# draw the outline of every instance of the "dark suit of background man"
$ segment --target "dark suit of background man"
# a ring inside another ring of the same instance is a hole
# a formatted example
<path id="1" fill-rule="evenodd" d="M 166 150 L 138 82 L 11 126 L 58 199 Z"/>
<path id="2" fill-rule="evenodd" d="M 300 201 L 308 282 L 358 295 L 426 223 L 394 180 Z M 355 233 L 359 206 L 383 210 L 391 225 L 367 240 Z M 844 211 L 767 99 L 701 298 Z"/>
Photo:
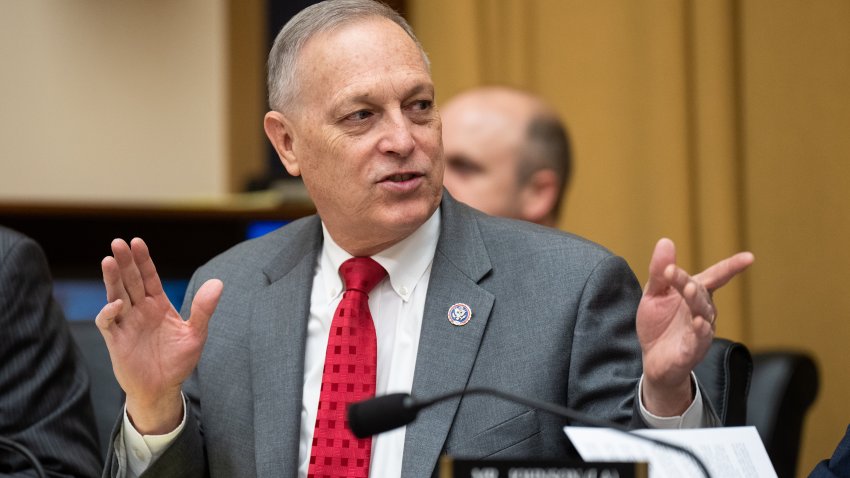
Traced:
<path id="1" fill-rule="evenodd" d="M 52 296 L 52 284 L 47 262 L 41 249 L 34 241 L 14 231 L 0 227 L 0 348 L 0 435 L 27 447 L 40 461 L 50 476 L 70 476 L 89 477 L 101 475 L 102 466 L 89 394 L 89 379 L 80 355 L 73 342 L 65 318 Z M 0 476 L 34 476 L 28 462 L 21 456 L 0 450 Z"/>
<path id="2" fill-rule="evenodd" d="M 809 478 L 845 478 L 850 477 L 850 427 L 848 427 L 843 438 L 841 440 L 834 451 L 830 459 L 825 459 L 818 463 L 809 476 Z"/>
<path id="3" fill-rule="evenodd" d="M 243 243 L 212 260 L 193 276 L 181 319 L 164 294 L 147 247 L 141 239 L 112 241 L 113 255 L 102 260 L 108 302 L 96 319 L 108 346 L 117 378 L 127 396 L 126 412 L 107 466 L 107 474 L 142 473 L 158 476 L 308 476 L 320 385 L 331 319 L 342 292 L 338 266 L 351 257 L 372 257 L 389 273 L 368 296 L 377 335 L 377 393 L 407 391 L 423 398 L 462 387 L 487 385 L 557 403 L 621 423 L 690 426 L 713 423 L 716 418 L 695 387 L 691 372 L 711 343 L 716 315 L 709 293 L 753 262 L 751 253 L 738 254 L 693 277 L 675 266 L 675 248 L 669 240 L 659 241 L 650 263 L 650 282 L 643 293 L 625 262 L 596 244 L 551 229 L 484 215 L 453 200 L 442 188 L 443 160 L 440 119 L 425 55 L 406 23 L 392 10 L 371 0 L 339 0 L 315 5 L 296 15 L 279 33 L 269 58 L 270 112 L 265 116 L 264 128 L 289 173 L 302 177 L 319 213 L 258 239 Z M 424 477 L 433 475 L 440 454 L 494 458 L 562 455 L 567 446 L 562 420 L 496 399 L 476 397 L 447 401 L 422 413 L 411 426 L 373 438 L 368 474 L 372 477 Z M 449 322 L 455 303 L 468 305 L 472 315 L 466 325 Z M 356 443 L 352 437 L 334 441 L 334 446 Z"/>

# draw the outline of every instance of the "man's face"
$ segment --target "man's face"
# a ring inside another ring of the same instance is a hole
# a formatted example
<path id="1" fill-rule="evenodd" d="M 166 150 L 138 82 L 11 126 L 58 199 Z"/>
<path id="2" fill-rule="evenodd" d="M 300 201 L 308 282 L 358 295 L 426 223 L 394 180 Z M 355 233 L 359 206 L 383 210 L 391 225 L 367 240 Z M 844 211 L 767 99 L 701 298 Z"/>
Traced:
<path id="1" fill-rule="evenodd" d="M 519 181 L 518 177 L 519 149 L 523 142 L 526 130 L 521 112 L 507 111 L 499 104 L 486 97 L 459 97 L 449 102 L 442 110 L 444 154 L 446 159 L 445 186 L 456 199 L 488 214 L 506 217 L 521 218 Z"/>
<path id="2" fill-rule="evenodd" d="M 301 175 L 318 212 L 335 241 L 353 255 L 372 255 L 406 237 L 426 221 L 437 207 L 441 198 L 443 165 L 440 120 L 434 105 L 434 87 L 419 50 L 402 29 L 387 19 L 375 17 L 347 25 L 332 31 L 319 34 L 309 40 L 300 54 L 298 65 L 299 92 L 294 106 L 280 118 L 288 136 L 281 136 L 268 126 L 272 112 L 266 117 L 266 130 L 291 174 Z"/>

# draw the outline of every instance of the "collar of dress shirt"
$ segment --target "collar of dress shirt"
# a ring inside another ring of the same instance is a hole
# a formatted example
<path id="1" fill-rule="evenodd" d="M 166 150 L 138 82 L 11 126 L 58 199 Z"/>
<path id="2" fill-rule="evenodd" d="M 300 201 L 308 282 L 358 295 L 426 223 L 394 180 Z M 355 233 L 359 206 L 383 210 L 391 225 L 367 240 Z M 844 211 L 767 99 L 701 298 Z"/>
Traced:
<path id="1" fill-rule="evenodd" d="M 405 302 L 409 300 L 416 285 L 433 260 L 440 231 L 440 209 L 439 206 L 429 219 L 408 237 L 387 249 L 371 257 L 387 270 L 391 285 L 396 294 Z M 342 281 L 338 272 L 340 265 L 346 260 L 353 256 L 341 248 L 332 238 L 322 222 L 323 241 L 322 256 L 323 265 L 328 263 L 331 267 L 322 267 L 321 275 L 330 301 L 342 292 Z"/>

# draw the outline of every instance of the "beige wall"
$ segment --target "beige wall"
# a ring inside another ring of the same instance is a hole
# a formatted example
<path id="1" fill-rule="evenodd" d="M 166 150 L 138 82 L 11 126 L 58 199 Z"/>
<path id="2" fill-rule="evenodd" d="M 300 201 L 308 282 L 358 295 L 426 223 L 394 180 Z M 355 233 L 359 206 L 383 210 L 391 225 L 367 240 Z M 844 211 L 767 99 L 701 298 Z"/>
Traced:
<path id="1" fill-rule="evenodd" d="M 602 243 L 626 257 L 642 281 L 653 242 L 664 234 L 680 245 L 680 262 L 695 271 L 740 248 L 752 249 L 757 258 L 754 268 L 716 295 L 721 312 L 719 335 L 745 341 L 754 351 L 786 346 L 811 351 L 821 366 L 822 391 L 806 423 L 800 476 L 805 476 L 817 461 L 830 455 L 850 420 L 850 380 L 844 351 L 850 339 L 850 195 L 850 28 L 850 2 L 839 0 L 796 1 L 750 0 L 597 0 L 411 0 L 412 22 L 431 58 L 440 101 L 467 87 L 487 82 L 522 86 L 547 97 L 566 119 L 575 145 L 576 175 L 560 225 Z"/>
<path id="2" fill-rule="evenodd" d="M 235 134 L 233 124 L 246 124 L 231 86 L 242 79 L 232 70 L 231 52 L 247 41 L 262 40 L 264 33 L 249 29 L 235 42 L 231 31 L 241 25 L 258 26 L 258 17 L 249 15 L 260 1 L 242 2 L 243 19 L 229 15 L 229 0 L 208 0 L 107 2 L 92 0 L 32 0 L 4 2 L 0 19 L 0 98 L 0 200 L 19 199 L 126 201 L 166 200 L 222 196 L 232 188 L 234 144 L 246 136 Z M 241 142 L 243 156 L 247 148 L 248 162 L 260 163 L 256 136 Z M 255 129 L 261 135 L 262 108 L 251 106 Z M 262 63 L 252 62 L 252 72 L 262 71 Z M 241 121 L 231 119 L 234 111 Z"/>

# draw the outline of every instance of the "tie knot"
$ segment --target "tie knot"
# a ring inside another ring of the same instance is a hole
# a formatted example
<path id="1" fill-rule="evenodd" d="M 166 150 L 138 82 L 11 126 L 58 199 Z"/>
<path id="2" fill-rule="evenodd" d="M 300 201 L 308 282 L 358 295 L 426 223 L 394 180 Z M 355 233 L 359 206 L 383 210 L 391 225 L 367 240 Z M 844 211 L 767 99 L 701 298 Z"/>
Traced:
<path id="1" fill-rule="evenodd" d="M 354 257 L 347 260 L 341 265 L 339 270 L 344 284 L 345 290 L 358 290 L 368 295 L 373 288 L 387 275 L 386 270 L 379 264 L 370 257 Z"/>

